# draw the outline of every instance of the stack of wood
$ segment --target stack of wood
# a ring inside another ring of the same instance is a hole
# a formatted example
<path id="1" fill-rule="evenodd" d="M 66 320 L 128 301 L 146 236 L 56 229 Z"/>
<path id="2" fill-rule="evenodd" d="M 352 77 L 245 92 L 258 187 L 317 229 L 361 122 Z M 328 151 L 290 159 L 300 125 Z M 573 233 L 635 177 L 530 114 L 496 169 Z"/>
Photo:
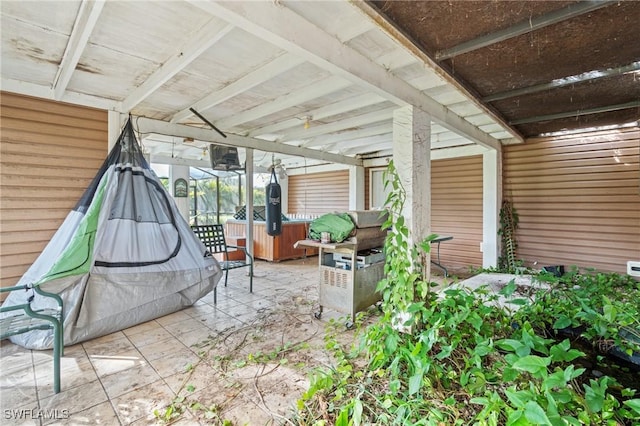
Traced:
<path id="1" fill-rule="evenodd" d="M 357 244 L 357 250 L 363 250 L 380 247 L 384 246 L 385 239 L 387 235 L 387 230 L 380 227 L 387 219 L 388 212 L 384 210 L 365 210 L 361 211 L 349 211 L 347 212 L 356 226 L 355 233 L 345 241 Z"/>

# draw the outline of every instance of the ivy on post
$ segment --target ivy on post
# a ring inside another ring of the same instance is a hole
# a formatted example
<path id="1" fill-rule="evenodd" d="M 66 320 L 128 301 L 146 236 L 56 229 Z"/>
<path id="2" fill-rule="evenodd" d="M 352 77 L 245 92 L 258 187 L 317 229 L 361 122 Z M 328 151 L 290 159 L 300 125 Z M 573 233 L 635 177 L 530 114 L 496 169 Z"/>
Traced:
<path id="1" fill-rule="evenodd" d="M 438 236 L 433 234 L 417 244 L 410 244 L 409 231 L 402 213 L 406 197 L 406 193 L 398 175 L 394 164 L 391 160 L 383 176 L 385 189 L 391 189 L 385 203 L 389 213 L 387 220 L 382 227 L 390 230 L 385 242 L 385 277 L 378 285 L 377 291 L 381 292 L 383 301 L 383 310 L 388 318 L 403 330 L 410 330 L 414 333 L 419 333 L 421 329 L 423 307 L 428 306 L 430 298 L 430 284 L 425 274 L 431 241 Z"/>

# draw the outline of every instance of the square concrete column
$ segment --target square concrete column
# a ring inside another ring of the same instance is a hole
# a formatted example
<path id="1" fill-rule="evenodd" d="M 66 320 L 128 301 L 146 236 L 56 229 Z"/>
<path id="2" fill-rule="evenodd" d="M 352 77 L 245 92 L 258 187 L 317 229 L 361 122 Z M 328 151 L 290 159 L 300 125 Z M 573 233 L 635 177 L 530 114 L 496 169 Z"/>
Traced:
<path id="1" fill-rule="evenodd" d="M 409 231 L 410 243 L 417 243 L 430 235 L 431 199 L 431 146 L 430 142 L 431 128 L 431 116 L 412 105 L 395 110 L 393 118 L 393 159 L 399 176 L 406 192 L 406 199 L 403 212 Z M 430 261 L 427 257 L 425 264 L 425 277 L 430 277 Z"/>
<path id="2" fill-rule="evenodd" d="M 364 166 L 349 166 L 349 210 L 364 210 L 364 200 L 365 190 L 364 186 L 365 182 L 364 170 Z"/>

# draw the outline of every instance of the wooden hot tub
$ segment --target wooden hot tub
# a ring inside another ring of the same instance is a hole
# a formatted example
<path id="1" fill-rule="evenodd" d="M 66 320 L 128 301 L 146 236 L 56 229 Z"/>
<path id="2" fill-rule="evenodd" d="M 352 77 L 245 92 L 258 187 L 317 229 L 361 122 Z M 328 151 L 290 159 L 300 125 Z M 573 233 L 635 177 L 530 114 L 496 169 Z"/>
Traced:
<path id="1" fill-rule="evenodd" d="M 254 258 L 275 262 L 291 259 L 294 259 L 317 254 L 319 250 L 312 248 L 293 248 L 296 242 L 307 238 L 310 221 L 282 221 L 282 234 L 278 236 L 269 236 L 266 231 L 266 223 L 263 221 L 253 221 L 254 253 Z M 229 237 L 245 237 L 246 225 L 246 220 L 229 219 L 225 225 L 225 235 Z"/>

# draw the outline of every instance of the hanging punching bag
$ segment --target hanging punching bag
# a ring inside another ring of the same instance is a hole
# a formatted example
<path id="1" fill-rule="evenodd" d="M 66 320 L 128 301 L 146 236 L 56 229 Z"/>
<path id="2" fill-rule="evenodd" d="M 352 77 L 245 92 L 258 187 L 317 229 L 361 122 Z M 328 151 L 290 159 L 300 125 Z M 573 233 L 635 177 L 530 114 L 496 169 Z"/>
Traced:
<path id="1" fill-rule="evenodd" d="M 281 188 L 277 181 L 276 173 L 274 168 L 272 171 L 270 183 L 266 187 L 266 200 L 265 215 L 267 234 L 271 236 L 276 236 L 281 234 L 282 230 L 281 199 Z"/>

